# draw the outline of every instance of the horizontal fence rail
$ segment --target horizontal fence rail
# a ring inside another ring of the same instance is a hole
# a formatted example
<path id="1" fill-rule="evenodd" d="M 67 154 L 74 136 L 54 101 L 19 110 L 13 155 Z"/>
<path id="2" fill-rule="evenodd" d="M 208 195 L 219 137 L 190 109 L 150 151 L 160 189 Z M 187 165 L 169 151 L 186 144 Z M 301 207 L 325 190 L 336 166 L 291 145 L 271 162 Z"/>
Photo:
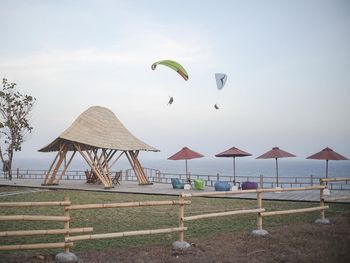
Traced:
<path id="1" fill-rule="evenodd" d="M 185 217 L 182 218 L 183 221 L 189 221 L 201 219 L 209 218 L 226 216 L 235 215 L 245 214 L 254 213 L 263 212 L 266 210 L 264 209 L 251 209 L 249 210 L 242 210 L 230 211 L 215 213 L 205 214 L 193 216 Z"/>
<path id="2" fill-rule="evenodd" d="M 47 235 L 66 234 L 85 233 L 93 232 L 93 228 L 91 227 L 87 227 L 83 228 L 79 228 L 63 229 L 57 229 L 37 230 L 17 231 L 8 231 L 0 232 L 0 237 L 7 237 L 24 236 L 43 235 Z"/>
<path id="3" fill-rule="evenodd" d="M 13 221 L 11 220 L 18 221 L 63 221 L 61 222 L 69 221 L 70 219 L 69 217 L 63 216 L 52 216 L 32 215 L 11 215 L 7 216 L 0 216 L 0 221 Z"/>
<path id="4" fill-rule="evenodd" d="M 65 249 L 73 246 L 73 243 L 62 242 L 60 243 L 44 243 L 30 244 L 14 245 L 10 245 L 0 246 L 0 251 L 20 250 L 42 249 L 46 249 L 63 248 Z"/>
<path id="5" fill-rule="evenodd" d="M 84 240 L 103 239 L 116 238 L 132 236 L 145 235 L 157 234 L 168 233 L 183 231 L 187 230 L 187 227 L 177 227 L 175 228 L 156 229 L 148 230 L 129 231 L 125 232 L 111 233 L 97 234 L 89 235 L 85 235 L 70 237 L 65 239 L 66 242 L 80 241 Z"/>
<path id="6" fill-rule="evenodd" d="M 91 209 L 112 208 L 123 208 L 134 207 L 151 206 L 155 206 L 174 205 L 185 204 L 189 204 L 192 202 L 190 201 L 185 201 L 181 203 L 180 202 L 176 200 L 171 200 L 173 201 L 149 201 L 118 203 L 113 203 L 93 204 L 77 205 L 73 205 L 69 207 L 66 208 L 69 210 L 76 210 Z"/>
<path id="7" fill-rule="evenodd" d="M 300 213 L 316 211 L 327 209 L 330 207 L 328 206 L 321 206 L 319 207 L 304 208 L 298 209 L 292 209 L 288 210 L 278 211 L 262 212 L 261 215 L 262 217 L 267 216 L 282 215 L 289 214 Z"/>

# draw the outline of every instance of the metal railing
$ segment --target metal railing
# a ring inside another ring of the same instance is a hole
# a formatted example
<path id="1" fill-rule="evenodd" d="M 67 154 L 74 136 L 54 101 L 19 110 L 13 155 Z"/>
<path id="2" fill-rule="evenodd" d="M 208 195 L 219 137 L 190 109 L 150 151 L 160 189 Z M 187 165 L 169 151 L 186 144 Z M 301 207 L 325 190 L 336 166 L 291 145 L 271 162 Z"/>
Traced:
<path id="1" fill-rule="evenodd" d="M 319 184 L 321 177 L 311 175 L 307 177 L 303 176 L 279 176 L 279 186 L 284 188 L 289 187 L 301 187 L 317 185 Z M 146 175 L 150 182 L 158 183 L 171 184 L 171 178 L 178 178 L 183 182 L 185 182 L 187 178 L 185 174 L 175 173 L 163 173 L 156 169 L 148 168 L 143 168 Z M 271 176 L 262 175 L 258 176 L 236 176 L 236 183 L 240 184 L 244 182 L 254 182 L 258 184 L 259 188 L 272 188 L 276 187 L 276 176 Z M 206 187 L 207 186 L 213 187 L 217 181 L 225 181 L 233 184 L 233 177 L 231 176 L 216 174 L 217 175 L 209 174 L 189 174 L 191 180 L 198 179 L 204 179 Z M 44 179 L 46 174 L 47 170 L 31 170 L 17 169 L 12 171 L 12 175 L 13 179 Z M 79 180 L 86 181 L 85 171 L 79 170 L 67 170 L 61 180 Z M 346 181 L 341 181 L 329 182 L 327 186 L 330 190 L 350 190 L 350 182 L 345 180 Z M 122 172 L 121 181 L 137 181 L 137 177 L 132 169 L 128 169 Z M 0 172 L 0 179 L 7 179 L 6 175 L 2 172 Z M 111 171 L 112 175 L 118 171 Z"/>

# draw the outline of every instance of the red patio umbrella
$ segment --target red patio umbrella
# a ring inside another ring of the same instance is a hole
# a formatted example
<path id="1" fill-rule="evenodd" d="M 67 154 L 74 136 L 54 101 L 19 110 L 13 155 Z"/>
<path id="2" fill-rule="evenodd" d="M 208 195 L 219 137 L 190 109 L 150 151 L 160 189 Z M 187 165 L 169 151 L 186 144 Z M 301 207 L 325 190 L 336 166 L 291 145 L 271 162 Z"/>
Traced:
<path id="1" fill-rule="evenodd" d="M 215 155 L 217 157 L 233 157 L 233 171 L 234 181 L 234 185 L 236 184 L 235 167 L 235 158 L 238 157 L 242 157 L 251 156 L 252 154 L 246 152 L 239 149 L 235 147 L 233 147 L 225 151 Z"/>
<path id="2" fill-rule="evenodd" d="M 271 150 L 256 158 L 257 159 L 266 159 L 275 158 L 276 162 L 276 170 L 277 188 L 278 186 L 278 158 L 292 157 L 296 157 L 296 156 L 292 154 L 282 150 L 277 147 L 273 147 L 272 150 Z"/>
<path id="3" fill-rule="evenodd" d="M 326 160 L 326 178 L 328 178 L 328 160 L 347 160 L 349 159 L 335 152 L 331 149 L 327 147 L 326 148 L 319 152 L 306 158 L 307 159 L 311 159 Z"/>
<path id="4" fill-rule="evenodd" d="M 188 171 L 187 160 L 191 159 L 204 157 L 205 156 L 201 154 L 192 150 L 187 147 L 183 147 L 180 151 L 169 157 L 168 160 L 185 160 L 186 166 L 186 176 L 188 180 Z"/>

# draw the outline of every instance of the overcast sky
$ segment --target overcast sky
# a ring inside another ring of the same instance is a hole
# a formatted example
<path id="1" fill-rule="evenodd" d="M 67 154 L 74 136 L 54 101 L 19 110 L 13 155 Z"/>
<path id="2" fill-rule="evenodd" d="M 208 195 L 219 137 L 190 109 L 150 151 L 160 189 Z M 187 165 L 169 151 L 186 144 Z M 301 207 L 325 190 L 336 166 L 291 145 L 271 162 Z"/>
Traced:
<path id="1" fill-rule="evenodd" d="M 49 143 L 68 127 L 78 115 L 91 106 L 98 105 L 110 108 L 133 134 L 147 143 L 161 150 L 161 153 L 142 153 L 145 158 L 167 158 L 185 145 L 209 157 L 232 146 L 236 146 L 257 156 L 276 146 L 304 158 L 328 146 L 350 158 L 350 1 L 329 0 L 253 1 L 186 0 L 170 1 L 32 1 L 0 0 L 0 73 L 10 81 L 18 83 L 20 90 L 37 98 L 32 120 L 34 131 L 16 158 L 44 158 L 47 154 L 36 151 Z M 175 72 L 160 65 L 154 72 L 150 67 L 153 62 L 162 59 L 171 59 L 180 62 L 189 72 L 189 80 L 185 81 Z M 214 75 L 217 71 L 229 75 L 224 90 L 217 91 Z M 174 96 L 174 104 L 167 107 L 168 95 Z M 215 102 L 221 106 L 219 110 L 214 109 Z"/>

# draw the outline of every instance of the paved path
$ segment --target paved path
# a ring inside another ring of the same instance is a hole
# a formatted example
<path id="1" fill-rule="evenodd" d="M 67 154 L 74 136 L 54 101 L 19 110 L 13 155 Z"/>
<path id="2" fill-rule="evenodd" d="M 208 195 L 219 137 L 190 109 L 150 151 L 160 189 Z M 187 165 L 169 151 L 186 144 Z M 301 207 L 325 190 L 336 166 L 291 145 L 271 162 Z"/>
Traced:
<path id="1" fill-rule="evenodd" d="M 206 187 L 205 190 L 193 190 L 173 189 L 171 184 L 154 183 L 153 185 L 140 185 L 136 182 L 126 181 L 122 181 L 121 185 L 117 185 L 111 189 L 104 189 L 102 185 L 94 184 L 86 184 L 85 181 L 73 180 L 61 180 L 60 185 L 54 186 L 41 186 L 42 180 L 30 179 L 15 179 L 11 181 L 0 179 L 0 185 L 7 186 L 13 186 L 28 187 L 46 189 L 67 189 L 72 190 L 95 191 L 106 192 L 129 193 L 143 194 L 162 195 L 173 195 L 178 196 L 181 192 L 192 193 L 199 193 L 215 191 L 213 187 Z M 320 194 L 319 190 L 308 190 L 304 191 L 292 191 L 277 193 L 263 193 L 263 199 L 268 200 L 306 201 L 319 202 L 319 198 Z M 332 190 L 330 196 L 325 197 L 347 196 L 350 196 L 350 191 L 346 190 Z M 233 198 L 256 199 L 256 193 L 251 193 L 249 194 L 244 194 L 225 196 L 226 197 Z M 350 198 L 346 200 L 342 200 L 339 202 L 350 202 Z"/>

